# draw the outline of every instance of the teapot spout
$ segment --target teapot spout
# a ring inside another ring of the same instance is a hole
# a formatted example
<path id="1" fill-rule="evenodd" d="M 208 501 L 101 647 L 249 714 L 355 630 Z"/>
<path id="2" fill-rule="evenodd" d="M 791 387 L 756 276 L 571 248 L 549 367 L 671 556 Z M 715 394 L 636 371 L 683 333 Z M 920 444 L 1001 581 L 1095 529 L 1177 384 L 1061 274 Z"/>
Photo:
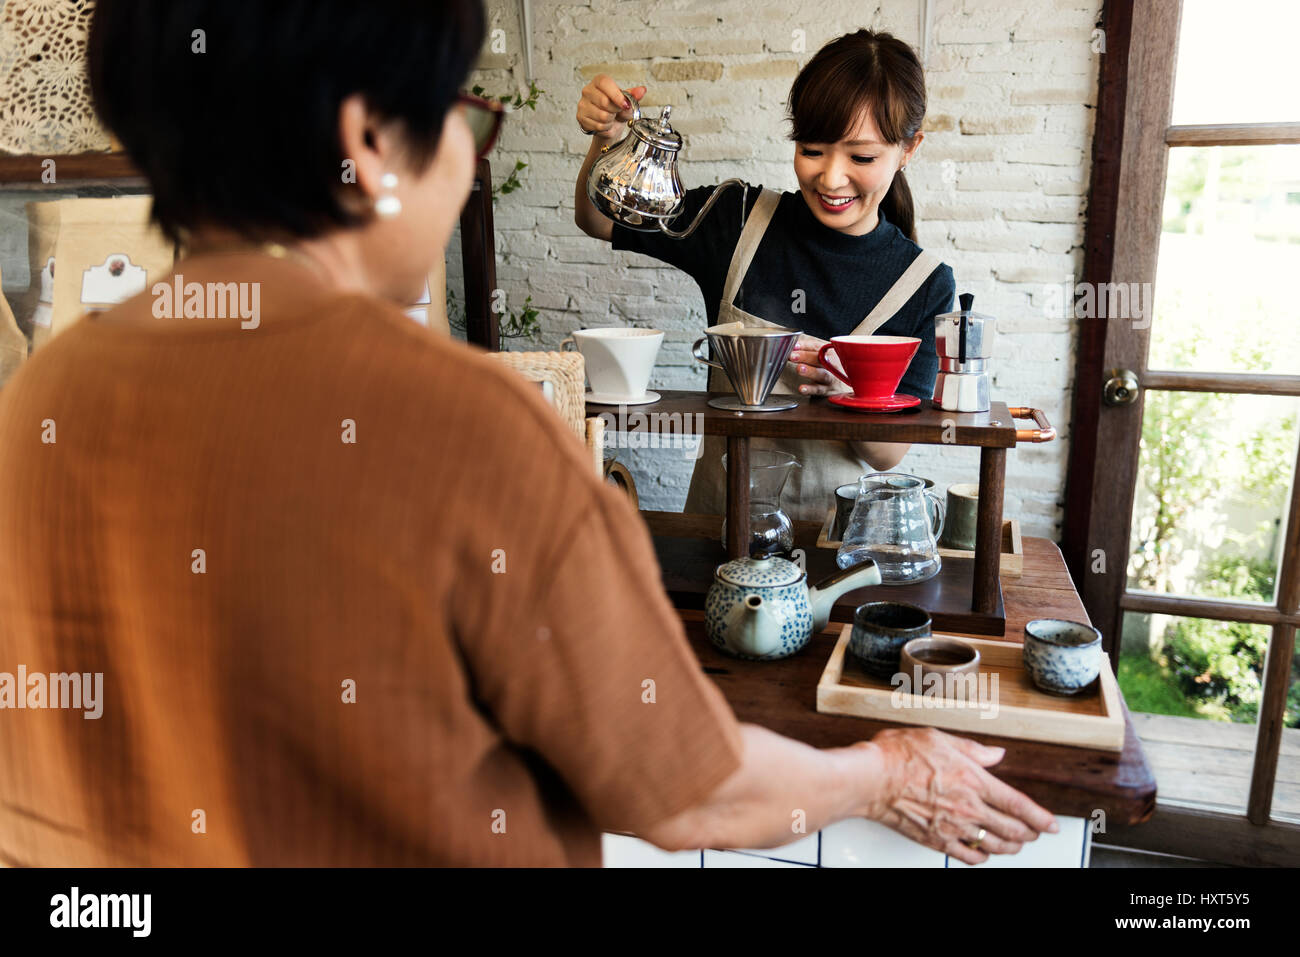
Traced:
<path id="1" fill-rule="evenodd" d="M 753 658 L 766 658 L 780 648 L 780 622 L 776 621 L 773 611 L 760 595 L 750 594 L 727 615 L 724 633 L 728 649 L 738 655 Z"/>
<path id="2" fill-rule="evenodd" d="M 657 226 L 661 232 L 675 239 L 685 239 L 695 232 L 719 197 L 726 188 L 733 185 L 740 185 L 742 189 L 742 209 L 747 208 L 747 200 L 748 184 L 743 179 L 733 178 L 720 182 L 700 210 L 693 221 L 684 229 L 680 231 L 675 231 L 669 228 L 666 220 L 659 220 Z"/>
<path id="3" fill-rule="evenodd" d="M 823 580 L 809 590 L 808 597 L 813 619 L 813 631 L 818 632 L 825 628 L 828 623 L 832 607 L 837 599 L 846 592 L 864 587 L 881 584 L 882 580 L 879 568 L 873 559 L 865 559 Z"/>

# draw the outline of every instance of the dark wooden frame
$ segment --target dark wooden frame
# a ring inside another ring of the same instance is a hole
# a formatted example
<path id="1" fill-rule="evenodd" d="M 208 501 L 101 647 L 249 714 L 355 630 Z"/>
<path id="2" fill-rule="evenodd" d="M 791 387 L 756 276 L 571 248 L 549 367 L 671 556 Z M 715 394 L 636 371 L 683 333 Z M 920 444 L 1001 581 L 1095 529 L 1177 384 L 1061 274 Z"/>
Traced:
<path id="1" fill-rule="evenodd" d="M 1099 86 L 1091 162 L 1091 176 L 1088 214 L 1085 228 L 1083 281 L 1093 285 L 1109 280 L 1112 273 L 1119 192 L 1120 161 L 1123 154 L 1133 0 L 1106 0 L 1100 25 L 1106 39 L 1106 52 L 1100 59 Z M 1092 321 L 1080 323 L 1076 348 L 1076 364 L 1061 550 L 1076 584 L 1086 581 L 1089 565 L 1089 525 L 1098 443 L 1098 422 L 1101 408 L 1106 322 Z M 1102 627 L 1094 605 L 1084 598 L 1094 622 Z"/>
<path id="2" fill-rule="evenodd" d="M 497 351 L 500 345 L 498 316 L 491 309 L 492 292 L 497 288 L 490 163 L 486 158 L 478 161 L 473 188 L 460 218 L 464 277 L 466 340 L 492 351 Z"/>
<path id="3" fill-rule="evenodd" d="M 1146 357 L 1148 333 L 1125 321 L 1087 321 L 1081 323 L 1062 548 L 1094 623 L 1103 631 L 1113 663 L 1118 659 L 1123 611 L 1144 611 L 1266 624 L 1273 628 L 1266 665 L 1250 796 L 1245 818 L 1183 808 L 1161 808 L 1155 820 L 1171 822 L 1169 828 L 1143 828 L 1138 837 L 1120 834 L 1106 840 L 1231 863 L 1279 862 L 1278 847 L 1300 854 L 1300 827 L 1270 820 L 1290 669 L 1300 617 L 1300 461 L 1293 483 L 1276 605 L 1268 606 L 1126 592 L 1126 570 L 1131 520 L 1131 499 L 1120 493 L 1136 484 L 1143 391 L 1131 406 L 1105 407 L 1101 401 L 1103 380 L 1129 356 Z M 1180 146 L 1253 145 L 1300 142 L 1300 123 L 1170 126 L 1181 0 L 1150 0 L 1135 11 L 1132 0 L 1107 0 L 1103 14 L 1108 50 L 1102 61 L 1083 280 L 1088 283 L 1154 281 L 1168 148 Z M 1300 381 L 1291 376 L 1146 370 L 1144 357 L 1134 369 L 1142 389 L 1300 396 Z M 1206 830 L 1225 821 L 1238 822 L 1241 838 L 1217 854 L 1198 844 Z M 1098 552 L 1105 562 L 1105 572 L 1093 571 Z"/>
<path id="4" fill-rule="evenodd" d="M 90 153 L 43 156 L 37 155 L 17 155 L 0 153 L 0 184 L 22 183 L 41 184 L 44 171 L 43 162 L 50 158 L 56 162 L 56 172 L 59 182 L 47 185 L 57 186 L 69 181 L 98 180 L 110 180 L 138 178 L 142 175 L 124 152 L 96 152 Z"/>

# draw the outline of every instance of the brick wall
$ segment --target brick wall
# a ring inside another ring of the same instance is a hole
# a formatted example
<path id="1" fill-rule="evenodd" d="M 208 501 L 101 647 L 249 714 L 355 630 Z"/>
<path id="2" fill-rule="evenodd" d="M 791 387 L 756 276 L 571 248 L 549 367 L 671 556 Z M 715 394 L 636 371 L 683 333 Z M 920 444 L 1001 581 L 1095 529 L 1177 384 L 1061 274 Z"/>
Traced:
<path id="1" fill-rule="evenodd" d="M 666 334 L 651 387 L 704 388 L 703 368 L 688 353 L 706 323 L 702 298 L 690 277 L 637 254 L 617 253 L 573 225 L 573 183 L 589 142 L 577 129 L 573 114 L 582 87 L 595 73 L 607 72 L 624 86 L 647 85 L 646 106 L 673 105 L 673 121 L 685 141 L 679 172 L 687 188 L 736 176 L 786 191 L 796 187 L 782 109 L 796 71 L 829 39 L 863 26 L 889 30 L 914 45 L 920 40 L 921 0 L 785 2 L 781 0 L 533 0 L 534 77 L 545 92 L 535 110 L 511 114 L 492 160 L 502 177 L 518 158 L 525 161 L 524 188 L 501 199 L 496 208 L 499 283 L 514 308 L 530 295 L 545 329 L 540 343 L 516 348 L 554 348 L 573 329 L 626 323 L 660 329 Z M 1079 274 L 1099 58 L 1104 44 L 1094 32 L 1101 0 L 932 0 L 927 72 L 929 99 L 926 141 L 907 172 L 917 202 L 919 240 L 953 267 L 959 291 L 974 293 L 978 309 L 998 317 L 999 336 L 992 383 L 995 400 L 1043 408 L 1063 438 L 1046 446 L 1023 446 L 1009 454 L 1006 511 L 1030 534 L 1058 538 L 1067 454 L 1075 330 L 1069 321 L 1052 317 L 1050 285 Z M 624 449 L 618 456 L 633 470 L 644 508 L 681 509 L 692 462 L 678 452 Z M 490 24 L 505 52 L 493 52 L 490 39 L 473 79 L 494 94 L 525 87 L 520 25 L 514 3 L 488 3 Z M 978 451 L 917 445 L 899 468 L 932 478 L 941 486 L 977 479 Z M 449 270 L 455 287 L 460 263 L 454 242 Z"/>

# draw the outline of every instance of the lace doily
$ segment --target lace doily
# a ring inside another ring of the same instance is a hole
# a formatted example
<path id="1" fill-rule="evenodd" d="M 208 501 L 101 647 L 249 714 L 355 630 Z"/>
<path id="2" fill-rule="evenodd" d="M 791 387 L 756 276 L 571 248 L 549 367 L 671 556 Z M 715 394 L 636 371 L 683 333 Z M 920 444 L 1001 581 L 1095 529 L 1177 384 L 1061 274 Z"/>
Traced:
<path id="1" fill-rule="evenodd" d="M 89 27 L 95 0 L 1 0 L 0 19 L 0 150 L 20 154 L 57 155 L 109 149 L 111 140 L 94 115 L 85 61 Z"/>

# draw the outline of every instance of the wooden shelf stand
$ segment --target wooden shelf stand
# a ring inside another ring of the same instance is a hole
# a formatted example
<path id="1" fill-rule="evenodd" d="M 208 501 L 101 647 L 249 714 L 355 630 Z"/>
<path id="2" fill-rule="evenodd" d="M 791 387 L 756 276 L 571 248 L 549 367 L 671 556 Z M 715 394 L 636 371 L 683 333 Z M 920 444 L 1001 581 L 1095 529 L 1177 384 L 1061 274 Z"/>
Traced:
<path id="1" fill-rule="evenodd" d="M 998 401 L 985 413 L 956 413 L 939 409 L 926 399 L 915 413 L 867 414 L 840 409 L 821 397 L 791 396 L 799 406 L 783 412 L 743 413 L 718 410 L 707 405 L 708 398 L 721 393 L 663 390 L 659 401 L 647 406 L 622 407 L 588 404 L 587 416 L 614 416 L 618 424 L 606 426 L 624 432 L 646 430 L 666 434 L 694 435 L 702 424 L 703 432 L 727 438 L 727 540 L 724 558 L 747 555 L 749 542 L 749 450 L 751 437 L 793 438 L 980 447 L 979 504 L 974 560 L 947 562 L 930 590 L 950 592 L 959 582 L 969 596 L 965 617 L 946 615 L 947 627 L 961 626 L 975 633 L 1001 635 L 1005 627 L 999 566 L 1005 480 L 1006 451 L 1027 438 L 1032 430 L 1018 430 L 1014 420 L 1033 410 L 1013 409 Z M 698 562 L 685 553 L 704 546 L 672 545 L 661 558 L 686 562 L 696 578 L 703 572 Z M 923 588 L 930 583 L 907 586 L 881 586 L 852 593 L 883 591 L 904 601 L 903 591 Z M 711 567 L 701 590 L 711 583 Z M 815 548 L 804 550 L 811 559 Z M 1050 427 L 1041 434 L 1050 439 Z M 950 594 L 943 604 L 951 607 Z"/>

